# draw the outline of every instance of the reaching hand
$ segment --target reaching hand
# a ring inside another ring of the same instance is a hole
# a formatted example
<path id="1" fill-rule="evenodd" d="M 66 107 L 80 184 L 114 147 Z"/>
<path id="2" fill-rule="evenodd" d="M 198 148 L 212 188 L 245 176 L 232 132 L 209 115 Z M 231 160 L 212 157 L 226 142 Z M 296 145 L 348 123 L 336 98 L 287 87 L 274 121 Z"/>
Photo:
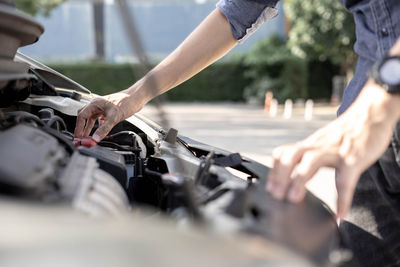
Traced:
<path id="1" fill-rule="evenodd" d="M 274 165 L 268 178 L 267 189 L 273 196 L 279 199 L 287 199 L 292 202 L 300 202 L 306 194 L 305 183 L 310 180 L 320 167 L 327 166 L 336 168 L 336 186 L 338 193 L 338 218 L 342 219 L 350 208 L 355 188 L 361 173 L 377 160 L 387 147 L 393 133 L 393 129 L 400 116 L 400 96 L 390 95 L 374 83 L 370 81 L 364 88 L 360 95 L 350 108 L 340 117 L 302 141 L 292 145 L 282 146 L 273 151 Z"/>
<path id="2" fill-rule="evenodd" d="M 75 132 L 75 137 L 81 138 L 84 137 L 88 137 L 96 121 L 99 120 L 99 127 L 91 137 L 97 142 L 101 141 L 111 130 L 117 123 L 131 116 L 137 112 L 140 111 L 144 104 L 140 99 L 132 99 L 131 95 L 124 91 L 117 93 L 108 95 L 103 97 L 99 97 L 92 100 L 91 103 L 81 109 L 78 114 Z"/>
<path id="3" fill-rule="evenodd" d="M 96 120 L 101 119 L 104 123 L 97 129 L 92 138 L 96 141 L 101 141 L 112 128 L 115 124 L 139 111 L 145 103 L 157 96 L 185 81 L 224 55 L 238 43 L 232 33 L 230 24 L 224 14 L 216 8 L 185 40 L 182 44 L 152 70 L 128 89 L 120 93 L 113 94 L 100 98 L 96 98 L 79 112 L 75 132 L 75 136 L 79 138 L 83 137 L 87 137 L 90 133 Z"/>

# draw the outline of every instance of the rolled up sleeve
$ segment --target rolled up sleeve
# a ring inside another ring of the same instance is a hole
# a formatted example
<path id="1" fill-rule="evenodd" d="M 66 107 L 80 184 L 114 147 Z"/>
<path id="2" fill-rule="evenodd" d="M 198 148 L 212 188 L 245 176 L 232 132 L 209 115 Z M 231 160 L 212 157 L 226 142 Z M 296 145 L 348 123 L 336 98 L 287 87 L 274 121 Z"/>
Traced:
<path id="1" fill-rule="evenodd" d="M 220 0 L 217 4 L 217 8 L 223 13 L 228 20 L 230 24 L 233 34 L 236 39 L 240 43 L 244 41 L 260 27 L 263 23 L 277 16 L 278 12 L 275 6 L 279 0 Z"/>

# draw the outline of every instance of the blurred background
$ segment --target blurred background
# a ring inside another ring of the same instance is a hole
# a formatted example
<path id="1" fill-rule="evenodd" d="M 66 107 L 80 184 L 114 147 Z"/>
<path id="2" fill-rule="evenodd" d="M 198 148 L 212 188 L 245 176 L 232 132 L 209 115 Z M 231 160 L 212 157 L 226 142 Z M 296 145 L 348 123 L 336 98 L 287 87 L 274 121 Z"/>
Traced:
<path id="1" fill-rule="evenodd" d="M 271 151 L 276 146 L 301 140 L 334 118 L 346 84 L 353 75 L 356 59 L 353 49 L 355 39 L 353 18 L 341 5 L 338 0 L 281 0 L 277 7 L 279 16 L 266 23 L 243 44 L 239 45 L 225 57 L 188 81 L 165 94 L 168 102 L 165 107 L 171 125 L 180 130 L 181 134 L 217 147 L 240 153 L 267 165 L 271 165 Z M 139 79 L 141 74 L 135 54 L 131 51 L 116 3 L 112 0 L 17 0 L 17 6 L 34 17 L 43 24 L 46 30 L 38 43 L 20 50 L 24 54 L 39 60 L 85 86 L 94 93 L 104 95 L 125 89 Z M 215 7 L 217 0 L 132 0 L 128 2 L 146 52 L 154 66 L 181 43 L 184 39 Z M 334 169 L 327 168 L 321 170 L 308 188 L 335 210 Z M 284 115 L 283 107 L 278 108 L 276 116 L 268 116 L 263 108 L 266 92 L 272 92 L 280 105 L 290 98 L 293 104 L 291 116 Z M 308 98 L 315 102 L 312 117 L 305 120 L 305 102 Z M 141 112 L 154 120 L 158 120 L 157 110 L 148 104 Z"/>
<path id="2" fill-rule="evenodd" d="M 226 101 L 263 103 L 266 91 L 272 91 L 279 102 L 289 99 L 313 99 L 319 101 L 338 103 L 348 78 L 352 76 L 355 59 L 352 48 L 355 39 L 353 19 L 342 7 L 338 0 L 283 0 L 278 4 L 279 16 L 265 24 L 243 44 L 239 45 L 224 58 L 192 79 L 167 94 L 168 101 Z M 128 63 L 137 63 L 135 56 L 131 50 L 114 0 L 17 0 L 18 7 L 33 16 L 45 26 L 46 31 L 37 44 L 21 49 L 21 52 L 47 64 L 82 84 L 95 93 L 102 95 L 125 89 L 140 77 L 133 75 Z M 217 0 L 132 0 L 128 1 L 146 51 L 154 65 L 174 49 L 215 7 Z"/>

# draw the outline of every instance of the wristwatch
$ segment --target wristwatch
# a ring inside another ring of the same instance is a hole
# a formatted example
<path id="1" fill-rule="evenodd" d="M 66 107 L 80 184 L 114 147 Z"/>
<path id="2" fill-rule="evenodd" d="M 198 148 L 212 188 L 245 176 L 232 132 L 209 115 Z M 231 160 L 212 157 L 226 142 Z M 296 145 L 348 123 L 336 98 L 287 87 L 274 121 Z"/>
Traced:
<path id="1" fill-rule="evenodd" d="M 375 80 L 375 82 L 385 89 L 388 92 L 394 94 L 400 94 L 400 56 L 387 56 L 382 59 L 376 62 L 369 73 L 369 76 Z"/>

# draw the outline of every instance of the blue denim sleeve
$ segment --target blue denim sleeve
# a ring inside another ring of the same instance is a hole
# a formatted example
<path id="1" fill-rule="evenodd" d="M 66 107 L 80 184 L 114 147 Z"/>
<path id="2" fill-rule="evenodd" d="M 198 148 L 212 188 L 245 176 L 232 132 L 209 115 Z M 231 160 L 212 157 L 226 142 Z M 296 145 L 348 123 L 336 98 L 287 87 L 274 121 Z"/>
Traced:
<path id="1" fill-rule="evenodd" d="M 230 24 L 234 37 L 239 41 L 239 43 L 244 41 L 261 26 L 261 24 L 277 16 L 278 12 L 275 8 L 276 5 L 279 0 L 220 0 L 217 4 L 217 8 L 223 13 L 228 20 Z"/>

